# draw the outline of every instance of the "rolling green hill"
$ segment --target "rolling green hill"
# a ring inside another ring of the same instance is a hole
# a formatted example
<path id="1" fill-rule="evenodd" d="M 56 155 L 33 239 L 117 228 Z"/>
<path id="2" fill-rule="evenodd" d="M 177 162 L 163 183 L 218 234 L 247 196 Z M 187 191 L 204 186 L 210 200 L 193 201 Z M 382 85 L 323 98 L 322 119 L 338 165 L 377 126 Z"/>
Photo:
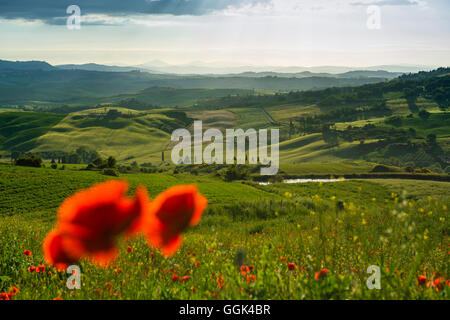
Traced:
<path id="1" fill-rule="evenodd" d="M 160 110 L 156 112 L 143 112 L 120 108 L 114 108 L 123 114 L 119 116 L 109 116 L 104 109 L 94 109 L 70 114 L 45 134 L 38 138 L 36 142 L 36 147 L 30 151 L 35 152 L 59 151 L 70 152 L 81 146 L 85 146 L 95 150 L 102 156 L 113 156 L 120 161 L 147 161 L 161 158 L 161 153 L 169 144 L 172 131 L 189 125 L 190 121 L 183 113 L 179 113 L 168 110 Z"/>
<path id="2" fill-rule="evenodd" d="M 26 151 L 32 149 L 36 144 L 36 140 L 41 136 L 47 133 L 50 129 L 61 121 L 64 117 L 63 115 L 59 115 L 46 113 L 24 112 L 0 112 L 0 150 L 11 150 Z"/>

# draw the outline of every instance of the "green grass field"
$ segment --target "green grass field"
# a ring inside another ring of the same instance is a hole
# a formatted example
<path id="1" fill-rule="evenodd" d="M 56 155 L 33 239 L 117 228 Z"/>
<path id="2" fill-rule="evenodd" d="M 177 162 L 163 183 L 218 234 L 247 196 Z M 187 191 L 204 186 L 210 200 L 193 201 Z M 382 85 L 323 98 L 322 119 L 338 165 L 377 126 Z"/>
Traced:
<path id="1" fill-rule="evenodd" d="M 36 144 L 36 140 L 41 136 L 47 133 L 54 126 L 60 122 L 65 117 L 62 115 L 48 114 L 44 113 L 24 112 L 8 112 L 0 112 L 0 123 L 2 124 L 0 128 L 0 150 L 9 150 L 13 149 L 20 150 L 29 150 Z"/>
<path id="2" fill-rule="evenodd" d="M 36 152 L 53 151 L 57 150 L 71 152 L 81 146 L 94 147 L 103 157 L 112 156 L 119 160 L 138 161 L 142 162 L 161 158 L 161 151 L 165 150 L 170 142 L 171 132 L 177 128 L 187 125 L 162 113 L 152 112 L 142 112 L 119 108 L 113 108 L 123 113 L 136 115 L 130 118 L 107 119 L 102 115 L 103 109 L 94 109 L 70 114 L 45 134 L 36 140 L 37 146 L 31 151 Z"/>
<path id="3" fill-rule="evenodd" d="M 282 105 L 278 106 L 271 106 L 264 109 L 271 115 L 274 120 L 278 122 L 289 123 L 289 121 L 296 117 L 301 117 L 313 114 L 321 114 L 321 109 L 314 105 Z"/>
<path id="4" fill-rule="evenodd" d="M 205 175 L 193 176 L 186 174 L 127 174 L 120 177 L 129 181 L 132 189 L 141 183 L 146 186 L 153 198 L 167 187 L 180 184 L 196 183 L 210 203 L 199 225 L 186 233 L 184 245 L 174 257 L 164 259 L 157 251 L 150 249 L 142 238 L 120 242 L 121 257 L 109 268 L 99 268 L 87 262 L 80 263 L 82 290 L 69 291 L 65 286 L 67 275 L 47 266 L 45 273 L 28 272 L 28 267 L 44 264 L 41 247 L 42 240 L 54 224 L 56 211 L 60 203 L 78 189 L 87 187 L 107 178 L 97 172 L 14 167 L 0 164 L 0 293 L 14 285 L 19 290 L 14 299 L 128 299 L 449 299 L 450 287 L 446 285 L 438 288 L 419 284 L 416 276 L 425 275 L 429 280 L 438 271 L 443 279 L 449 279 L 449 211 L 450 188 L 448 183 L 404 181 L 400 180 L 348 181 L 334 183 L 274 184 L 266 186 L 240 182 L 226 183 L 213 176 Z M 372 265 L 379 266 L 381 271 L 381 290 L 369 290 L 365 284 L 369 276 L 365 271 Z M 323 280 L 316 280 L 314 274 L 321 269 L 327 269 L 329 273 Z M 239 267 L 244 264 L 254 266 L 249 274 L 243 275 Z M 190 277 L 185 281 L 173 280 L 173 274 Z M 336 170 L 347 171 L 345 166 L 336 166 Z M 30 258 L 23 254 L 24 250 L 31 250 Z M 126 246 L 131 246 L 134 252 L 126 253 Z M 286 263 L 293 263 L 295 267 L 291 271 Z M 357 163 L 362 171 L 365 164 Z"/>

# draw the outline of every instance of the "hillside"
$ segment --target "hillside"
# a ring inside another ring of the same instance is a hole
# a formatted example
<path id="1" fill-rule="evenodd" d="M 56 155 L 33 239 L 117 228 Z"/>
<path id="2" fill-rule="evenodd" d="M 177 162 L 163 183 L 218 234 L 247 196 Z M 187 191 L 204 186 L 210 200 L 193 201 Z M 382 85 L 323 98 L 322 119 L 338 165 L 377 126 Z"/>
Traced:
<path id="1" fill-rule="evenodd" d="M 322 89 L 332 87 L 356 86 L 362 84 L 379 82 L 387 79 L 382 77 L 320 77 L 314 76 L 301 78 L 269 76 L 261 77 L 221 76 L 187 76 L 160 74 L 152 74 L 147 72 L 133 71 L 126 72 L 120 71 L 105 71 L 109 69 L 101 67 L 89 69 L 99 69 L 103 71 L 94 71 L 72 69 L 64 70 L 52 68 L 48 70 L 36 69 L 0 69 L 0 104 L 10 105 L 27 105 L 34 106 L 58 104 L 73 104 L 94 106 L 100 101 L 108 101 L 109 97 L 127 93 L 132 95 L 134 92 L 154 87 L 181 89 L 214 89 L 261 90 L 278 91 Z M 206 95 L 192 96 L 193 101 L 204 98 Z M 155 104 L 161 100 L 155 99 L 148 102 Z M 218 95 L 212 95 L 208 98 L 216 98 Z M 163 101 L 167 105 L 171 101 Z"/>
<path id="2" fill-rule="evenodd" d="M 30 151 L 37 153 L 61 151 L 66 152 L 72 152 L 79 147 L 84 146 L 96 150 L 101 156 L 113 156 L 120 161 L 141 161 L 160 160 L 162 151 L 166 149 L 169 143 L 172 131 L 179 128 L 187 127 L 191 121 L 182 113 L 168 111 L 148 112 L 140 112 L 116 107 L 117 112 L 103 109 L 94 109 L 70 114 L 44 134 L 36 140 L 36 147 Z"/>
<path id="3" fill-rule="evenodd" d="M 44 135 L 62 120 L 65 116 L 46 113 L 22 112 L 2 112 L 0 115 L 0 150 L 8 150 L 27 151 L 32 149 L 36 145 L 36 141 L 40 136 Z"/>

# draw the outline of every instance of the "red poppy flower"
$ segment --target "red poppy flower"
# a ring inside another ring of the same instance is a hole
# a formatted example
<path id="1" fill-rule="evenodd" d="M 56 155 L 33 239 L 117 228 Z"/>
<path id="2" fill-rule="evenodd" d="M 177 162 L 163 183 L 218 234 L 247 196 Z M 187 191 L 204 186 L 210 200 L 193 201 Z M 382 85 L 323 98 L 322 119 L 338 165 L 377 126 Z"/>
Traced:
<path id="1" fill-rule="evenodd" d="M 104 266 L 117 256 L 117 251 L 115 243 L 118 236 L 123 233 L 130 235 L 138 231 L 138 222 L 142 214 L 147 208 L 149 201 L 145 188 L 137 188 L 136 197 L 131 199 L 125 196 L 129 185 L 123 181 L 112 180 L 104 183 L 98 184 L 87 190 L 81 191 L 65 200 L 59 209 L 57 226 L 56 231 L 51 232 L 44 241 L 44 252 L 47 263 L 62 267 L 86 257 Z"/>
<path id="2" fill-rule="evenodd" d="M 53 298 L 53 300 L 62 300 L 64 299 L 60 297 L 57 297 Z"/>
<path id="3" fill-rule="evenodd" d="M 126 252 L 128 253 L 132 253 L 133 252 L 133 248 L 131 246 L 127 246 Z"/>
<path id="4" fill-rule="evenodd" d="M 11 287 L 9 290 L 9 294 L 15 295 L 15 294 L 19 293 L 19 289 L 16 287 Z"/>
<path id="5" fill-rule="evenodd" d="M 438 292 L 442 289 L 445 282 L 445 280 L 441 278 L 435 278 L 433 282 L 429 282 L 427 283 L 427 287 L 433 287 Z"/>
<path id="6" fill-rule="evenodd" d="M 179 186 L 173 187 L 160 194 L 151 204 L 149 211 L 142 221 L 142 229 L 147 235 L 149 243 L 154 247 L 161 248 L 164 255 L 169 256 L 173 255 L 182 243 L 182 233 L 187 227 L 196 225 L 201 218 L 203 212 L 207 205 L 207 199 L 200 194 L 196 186 L 192 185 L 190 186 Z"/>
<path id="7" fill-rule="evenodd" d="M 42 273 L 40 272 L 44 273 L 46 268 L 45 265 L 40 265 L 36 268 L 36 272 L 38 273 Z"/>
<path id="8" fill-rule="evenodd" d="M 241 269 L 241 274 L 244 276 L 248 273 L 252 272 L 251 271 L 249 267 L 245 265 L 243 265 L 242 267 L 241 265 L 240 271 Z"/>
<path id="9" fill-rule="evenodd" d="M 184 282 L 187 282 L 190 278 L 191 277 L 187 275 L 180 278 L 180 280 Z"/>
<path id="10" fill-rule="evenodd" d="M 63 243 L 65 239 L 58 231 L 52 230 L 47 236 L 43 243 L 44 257 L 47 263 L 55 266 L 58 270 L 63 271 L 67 269 L 67 267 L 76 261 L 76 259 L 70 257 L 68 253 L 64 249 Z"/>
<path id="11" fill-rule="evenodd" d="M 24 255 L 29 257 L 30 255 L 31 257 L 31 251 L 29 250 L 25 250 L 24 253 Z"/>
<path id="12" fill-rule="evenodd" d="M 32 273 L 33 272 L 36 270 L 36 267 L 32 265 L 32 267 L 31 265 L 28 269 L 28 271 Z"/>
<path id="13" fill-rule="evenodd" d="M 11 300 L 10 298 L 10 294 L 8 293 L 0 293 L 0 300 Z"/>
<path id="14" fill-rule="evenodd" d="M 287 263 L 287 266 L 290 271 L 292 271 L 296 269 L 298 267 L 293 263 Z"/>
<path id="15" fill-rule="evenodd" d="M 419 275 L 418 277 L 418 281 L 420 285 L 425 285 L 427 281 L 427 280 L 426 276 L 422 275 Z"/>
<path id="16" fill-rule="evenodd" d="M 320 280 L 326 277 L 327 274 L 329 273 L 327 269 L 323 269 L 319 271 L 315 274 L 315 277 L 314 275 L 315 280 Z"/>

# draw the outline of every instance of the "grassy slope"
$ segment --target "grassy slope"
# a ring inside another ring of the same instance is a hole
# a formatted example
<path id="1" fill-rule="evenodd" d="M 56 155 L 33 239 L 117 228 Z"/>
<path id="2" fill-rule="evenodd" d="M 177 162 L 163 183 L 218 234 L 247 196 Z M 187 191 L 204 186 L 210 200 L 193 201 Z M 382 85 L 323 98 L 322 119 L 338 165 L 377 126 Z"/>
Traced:
<path id="1" fill-rule="evenodd" d="M 87 171 L 67 170 L 41 169 L 21 167 L 16 167 L 0 163 L 0 216 L 11 215 L 18 213 L 26 214 L 31 213 L 53 212 L 64 198 L 70 195 L 79 189 L 86 188 L 95 183 L 103 181 L 109 178 L 96 172 Z M 226 183 L 220 180 L 202 177 L 162 174 L 129 174 L 124 176 L 130 183 L 131 190 L 139 184 L 145 185 L 153 197 L 167 188 L 179 184 L 198 184 L 202 192 L 207 195 L 211 203 L 223 202 L 231 202 L 237 193 L 248 199 L 259 199 L 267 195 L 265 192 L 247 185 L 239 183 Z"/>
<path id="2" fill-rule="evenodd" d="M 36 142 L 37 138 L 45 134 L 54 126 L 61 121 L 64 117 L 63 115 L 49 114 L 45 113 L 23 112 L 0 112 L 0 149 L 7 150 L 24 150 L 31 148 Z"/>
<path id="3" fill-rule="evenodd" d="M 289 123 L 289 121 L 296 117 L 301 117 L 313 114 L 321 114 L 321 109 L 314 105 L 296 105 L 289 104 L 285 105 L 266 107 L 265 109 L 272 117 L 277 122 Z"/>
<path id="4" fill-rule="evenodd" d="M 130 159 L 140 161 L 146 161 L 160 158 L 161 151 L 165 149 L 170 141 L 171 132 L 169 132 L 169 128 L 175 129 L 182 125 L 174 119 L 162 114 L 154 112 L 130 119 L 126 118 L 121 118 L 109 120 L 105 120 L 87 117 L 90 113 L 103 112 L 103 109 L 95 109 L 87 111 L 79 112 L 71 114 L 48 132 L 37 140 L 38 145 L 33 151 L 37 152 L 42 151 L 51 151 L 60 150 L 69 152 L 74 150 L 80 146 L 89 146 L 94 148 L 103 156 L 113 156 L 120 160 L 125 160 Z M 118 109 L 125 113 L 132 112 L 131 110 L 123 109 Z M 133 111 L 137 115 L 144 113 Z M 164 130 L 157 128 L 167 128 Z"/>
<path id="5" fill-rule="evenodd" d="M 43 238 L 52 227 L 57 207 L 65 198 L 79 188 L 83 188 L 106 178 L 94 172 L 23 168 L 2 165 L 0 169 L 1 202 L 0 227 L 0 292 L 6 291 L 10 286 L 17 286 L 20 291 L 14 299 L 52 299 L 56 297 L 67 299 L 300 299 L 446 299 L 450 293 L 419 286 L 416 280 L 417 275 L 423 274 L 429 277 L 437 270 L 447 279 L 449 272 L 445 249 L 449 242 L 442 235 L 442 230 L 448 230 L 448 221 L 440 222 L 440 218 L 448 216 L 448 208 L 444 209 L 443 203 L 448 203 L 448 197 L 427 199 L 420 195 L 403 208 L 401 199 L 391 196 L 392 191 L 400 193 L 403 184 L 386 187 L 376 183 L 353 181 L 324 184 L 313 183 L 294 185 L 249 186 L 241 183 L 225 183 L 206 176 L 136 175 L 123 175 L 133 187 L 140 183 L 146 185 L 153 196 L 170 185 L 195 181 L 211 203 L 199 226 L 187 232 L 182 249 L 173 258 L 165 259 L 156 251 L 148 247 L 142 238 L 120 243 L 120 257 L 114 268 L 102 269 L 85 262 L 80 263 L 82 271 L 82 289 L 72 293 L 65 287 L 66 276 L 51 269 L 52 274 L 27 273 L 28 266 L 43 264 L 41 246 Z M 383 290 L 366 290 L 367 275 L 365 271 L 369 265 L 380 265 Z M 247 282 L 236 264 L 239 252 L 244 253 L 247 262 L 254 266 L 255 280 Z M 329 269 L 329 276 L 323 281 L 314 281 L 314 273 L 323 268 Z M 173 273 L 191 276 L 186 283 L 172 280 Z M 336 200 L 345 202 L 343 211 L 336 211 Z M 286 261 L 294 263 L 298 269 L 289 272 Z M 126 245 L 133 246 L 133 253 L 125 254 Z M 24 249 L 32 250 L 31 258 L 23 255 Z M 217 280 L 223 276 L 223 287 L 219 288 Z M 444 193 L 447 185 L 441 185 L 438 192 Z M 422 210 L 434 214 L 423 216 Z M 403 211 L 409 214 L 401 216 L 396 214 Z M 417 260 L 413 252 L 421 252 Z M 408 231 L 410 226 L 414 226 L 413 232 Z"/>
<path id="6" fill-rule="evenodd" d="M 450 183 L 445 182 L 429 181 L 406 180 L 386 179 L 374 179 L 370 181 L 380 184 L 390 190 L 403 190 L 407 192 L 408 196 L 416 198 L 421 198 L 427 196 L 433 196 L 450 197 Z"/>
<path id="7" fill-rule="evenodd" d="M 270 120 L 264 113 L 262 109 L 258 108 L 231 108 L 226 110 L 228 110 L 238 115 L 239 118 L 238 122 L 237 127 L 245 130 L 251 128 L 256 129 L 267 128 L 271 126 L 272 124 Z"/>
<path id="8" fill-rule="evenodd" d="M 209 98 L 215 98 L 224 96 L 242 94 L 240 95 L 253 94 L 253 90 L 227 89 L 185 89 L 163 88 L 149 88 L 140 91 L 128 93 L 110 97 L 103 98 L 98 100 L 99 103 L 117 103 L 122 100 L 135 99 L 143 103 L 155 105 L 163 107 L 191 107 L 196 104 L 199 100 Z"/>

